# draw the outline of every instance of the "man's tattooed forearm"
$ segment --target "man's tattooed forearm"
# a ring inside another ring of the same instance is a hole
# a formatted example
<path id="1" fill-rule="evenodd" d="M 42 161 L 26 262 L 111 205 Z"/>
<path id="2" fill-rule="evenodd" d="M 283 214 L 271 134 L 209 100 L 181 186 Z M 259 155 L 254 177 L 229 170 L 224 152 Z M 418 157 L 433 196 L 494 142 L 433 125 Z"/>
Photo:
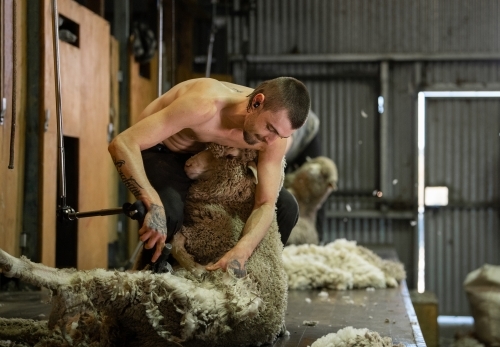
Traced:
<path id="1" fill-rule="evenodd" d="M 113 161 L 120 177 L 121 179 L 124 183 L 127 188 L 131 191 L 133 195 L 137 198 L 141 195 L 141 191 L 140 190 L 144 188 L 137 182 L 133 176 L 131 176 L 127 178 L 126 176 L 121 169 L 124 164 L 125 166 L 125 161 L 123 160 L 117 160 L 113 156 Z"/>
<path id="2" fill-rule="evenodd" d="M 149 212 L 150 212 L 151 216 L 151 217 L 147 222 L 147 226 L 152 229 L 155 229 L 164 233 L 166 233 L 165 228 L 166 230 L 166 222 L 165 211 L 163 207 L 155 204 L 151 204 Z"/>
<path id="3" fill-rule="evenodd" d="M 121 178 L 127 188 L 131 191 L 133 195 L 137 198 L 141 195 L 141 191 L 139 190 L 143 189 L 133 177 L 134 176 L 130 176 L 130 178 L 126 178 L 124 174 L 121 172 L 119 172 Z"/>
<path id="4" fill-rule="evenodd" d="M 118 160 L 114 157 L 112 157 L 113 162 L 117 169 L 121 168 L 125 163 L 125 161 L 123 160 Z"/>
<path id="5" fill-rule="evenodd" d="M 238 260 L 235 259 L 230 261 L 227 267 L 229 268 L 227 269 L 232 269 L 234 273 L 237 278 L 241 278 L 245 277 L 247 273 L 245 265 L 244 263 L 242 267 L 240 263 Z"/>

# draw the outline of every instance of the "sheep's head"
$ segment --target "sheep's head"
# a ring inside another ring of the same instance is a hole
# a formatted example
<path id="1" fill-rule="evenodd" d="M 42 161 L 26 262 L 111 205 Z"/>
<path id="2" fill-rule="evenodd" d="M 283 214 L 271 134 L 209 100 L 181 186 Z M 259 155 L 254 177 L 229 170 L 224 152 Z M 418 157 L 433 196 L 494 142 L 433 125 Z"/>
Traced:
<path id="1" fill-rule="evenodd" d="M 185 171 L 188 177 L 194 180 L 205 180 L 213 176 L 213 173 L 234 168 L 236 166 L 244 165 L 252 168 L 252 171 L 256 166 L 255 161 L 258 153 L 254 150 L 246 149 L 239 149 L 210 143 L 207 149 L 199 153 L 188 159 L 185 165 Z"/>
<path id="2" fill-rule="evenodd" d="M 285 182 L 285 187 L 291 191 L 298 201 L 307 204 L 320 205 L 324 202 L 331 192 L 337 190 L 338 172 L 335 163 L 330 159 L 323 156 L 319 156 L 306 162 L 298 169 L 292 173 L 286 175 Z"/>
<path id="3" fill-rule="evenodd" d="M 218 145 L 211 143 L 206 150 L 199 153 L 188 159 L 185 165 L 185 171 L 188 177 L 196 181 L 201 184 L 205 182 L 210 187 L 204 186 L 204 190 L 211 190 L 206 194 L 211 194 L 212 199 L 222 198 L 231 199 L 242 198 L 244 195 L 253 194 L 253 190 L 257 182 L 257 170 L 256 165 L 257 151 L 248 149 L 240 149 Z M 196 192 L 192 191 L 191 196 L 196 196 Z"/>

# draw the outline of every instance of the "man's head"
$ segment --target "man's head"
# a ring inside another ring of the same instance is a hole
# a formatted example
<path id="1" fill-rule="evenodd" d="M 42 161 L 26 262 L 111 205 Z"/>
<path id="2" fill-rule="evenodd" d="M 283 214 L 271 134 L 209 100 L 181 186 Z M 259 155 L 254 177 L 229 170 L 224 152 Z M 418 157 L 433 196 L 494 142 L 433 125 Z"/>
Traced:
<path id="1" fill-rule="evenodd" d="M 258 86 L 254 90 L 249 96 L 249 100 L 247 108 L 249 110 L 256 104 L 255 96 L 260 93 L 265 96 L 265 100 L 262 104 L 264 110 L 268 110 L 276 112 L 284 109 L 288 111 L 288 117 L 293 129 L 298 129 L 303 125 L 307 117 L 310 107 L 310 98 L 309 93 L 305 85 L 298 80 L 292 77 L 280 77 L 263 82 Z"/>
<path id="2" fill-rule="evenodd" d="M 251 144 L 258 142 L 265 142 L 269 143 L 278 137 L 289 137 L 293 131 L 299 128 L 305 123 L 310 107 L 310 98 L 308 90 L 303 83 L 292 77 L 279 77 L 262 83 L 249 95 L 247 110 L 256 116 L 265 119 L 260 121 L 255 119 L 249 120 L 248 125 L 245 129 L 244 134 L 246 141 Z"/>

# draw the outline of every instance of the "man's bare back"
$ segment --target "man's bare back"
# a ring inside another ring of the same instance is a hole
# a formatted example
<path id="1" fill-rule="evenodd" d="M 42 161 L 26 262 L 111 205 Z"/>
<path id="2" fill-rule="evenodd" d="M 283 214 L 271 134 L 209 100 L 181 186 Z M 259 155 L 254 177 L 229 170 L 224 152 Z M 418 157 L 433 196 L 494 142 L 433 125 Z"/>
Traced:
<path id="1" fill-rule="evenodd" d="M 235 115 L 231 114 L 232 106 L 237 104 L 246 99 L 254 89 L 226 82 L 222 82 L 212 79 L 202 79 L 188 80 L 177 85 L 159 98 L 144 110 L 140 118 L 144 118 L 165 108 L 179 98 L 186 98 L 191 99 L 195 102 L 202 99 L 212 102 L 212 114 L 208 116 L 208 120 L 198 125 L 183 129 L 175 134 L 163 140 L 162 143 L 171 150 L 177 152 L 189 152 L 196 153 L 206 148 L 206 143 L 213 142 L 227 146 L 239 148 L 244 148 L 263 149 L 263 142 L 255 145 L 250 145 L 244 141 L 242 134 L 242 130 L 234 127 L 236 123 L 234 119 Z"/>

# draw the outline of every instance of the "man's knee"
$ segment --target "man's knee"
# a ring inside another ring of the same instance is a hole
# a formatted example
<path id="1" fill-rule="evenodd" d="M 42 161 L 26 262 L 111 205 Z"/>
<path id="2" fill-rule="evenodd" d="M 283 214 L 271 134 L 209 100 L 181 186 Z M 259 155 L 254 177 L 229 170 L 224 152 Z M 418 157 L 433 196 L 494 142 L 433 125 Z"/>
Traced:
<path id="1" fill-rule="evenodd" d="M 170 204 L 166 204 L 165 209 L 166 209 L 167 227 L 167 241 L 171 240 L 174 234 L 180 230 L 182 226 L 184 217 L 184 213 L 183 209 L 184 205 L 183 203 L 179 203 L 174 206 L 167 206 Z"/>
<path id="2" fill-rule="evenodd" d="M 277 206 L 277 219 L 279 230 L 283 244 L 285 244 L 289 237 L 292 230 L 296 224 L 299 216 L 299 209 L 298 204 L 295 198 L 289 191 L 284 188 L 282 188 L 278 197 Z"/>

